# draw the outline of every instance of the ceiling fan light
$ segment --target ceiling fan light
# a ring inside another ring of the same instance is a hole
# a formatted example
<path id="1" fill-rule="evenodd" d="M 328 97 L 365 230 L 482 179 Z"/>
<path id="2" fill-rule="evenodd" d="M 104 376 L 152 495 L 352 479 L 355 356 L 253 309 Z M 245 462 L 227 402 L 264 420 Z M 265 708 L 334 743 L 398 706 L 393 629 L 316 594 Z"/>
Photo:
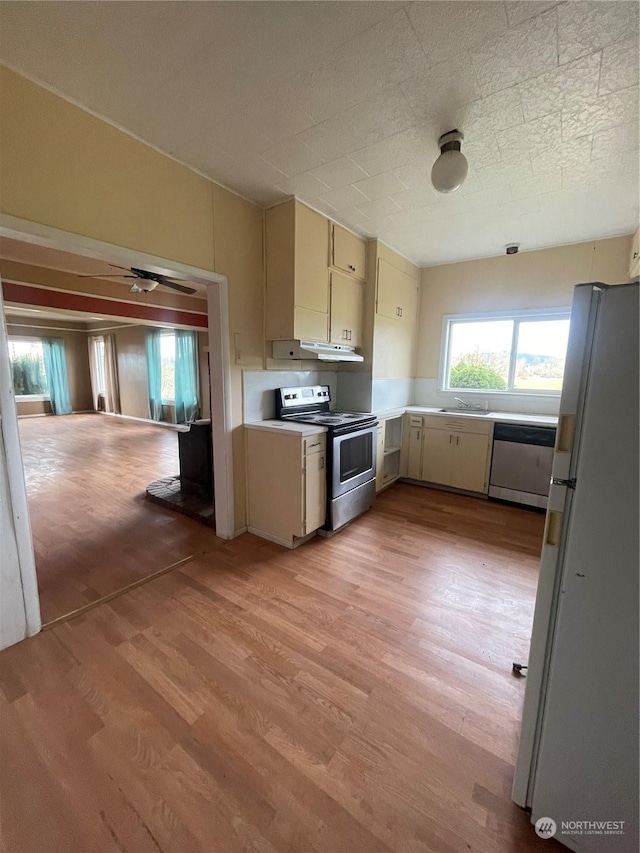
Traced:
<path id="1" fill-rule="evenodd" d="M 432 185 L 439 193 L 449 193 L 458 190 L 468 175 L 468 161 L 460 149 L 464 135 L 457 131 L 452 131 L 441 136 L 438 142 L 441 153 L 432 167 L 431 176 Z"/>

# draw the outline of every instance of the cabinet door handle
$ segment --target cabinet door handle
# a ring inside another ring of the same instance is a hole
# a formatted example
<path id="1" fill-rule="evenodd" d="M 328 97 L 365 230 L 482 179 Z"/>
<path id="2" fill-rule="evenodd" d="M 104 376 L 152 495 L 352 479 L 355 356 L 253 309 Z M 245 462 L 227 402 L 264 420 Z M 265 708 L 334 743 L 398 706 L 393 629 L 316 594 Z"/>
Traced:
<path id="1" fill-rule="evenodd" d="M 449 444 L 451 444 L 452 436 L 453 435 L 449 434 Z"/>
<path id="2" fill-rule="evenodd" d="M 404 308 L 400 307 L 400 317 L 404 316 L 403 315 L 403 309 Z"/>
<path id="3" fill-rule="evenodd" d="M 459 440 L 460 436 L 457 436 L 456 439 L 456 445 L 459 445 Z"/>
<path id="4" fill-rule="evenodd" d="M 348 330 L 348 340 L 351 341 L 352 339 L 352 330 Z"/>
<path id="5" fill-rule="evenodd" d="M 320 456 L 319 461 L 319 468 L 320 470 L 324 469 L 325 465 L 325 463 L 324 456 Z"/>

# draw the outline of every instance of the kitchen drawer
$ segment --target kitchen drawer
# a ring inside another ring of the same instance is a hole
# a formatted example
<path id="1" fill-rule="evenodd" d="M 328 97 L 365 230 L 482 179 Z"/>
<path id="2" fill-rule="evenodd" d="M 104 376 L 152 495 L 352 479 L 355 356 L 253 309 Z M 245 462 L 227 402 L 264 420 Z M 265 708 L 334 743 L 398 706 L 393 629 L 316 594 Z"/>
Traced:
<path id="1" fill-rule="evenodd" d="M 415 427 L 419 428 L 423 426 L 423 417 L 421 416 L 409 415 L 409 427 L 411 428 Z"/>
<path id="2" fill-rule="evenodd" d="M 493 423 L 489 420 L 464 416 L 461 417 L 440 415 L 425 415 L 423 418 L 423 425 L 428 428 L 459 432 L 460 433 L 470 433 L 486 435 L 490 435 L 492 430 Z"/>
<path id="3" fill-rule="evenodd" d="M 324 451 L 326 447 L 326 438 L 325 434 L 318 434 L 303 438 L 303 451 L 305 455 Z"/>

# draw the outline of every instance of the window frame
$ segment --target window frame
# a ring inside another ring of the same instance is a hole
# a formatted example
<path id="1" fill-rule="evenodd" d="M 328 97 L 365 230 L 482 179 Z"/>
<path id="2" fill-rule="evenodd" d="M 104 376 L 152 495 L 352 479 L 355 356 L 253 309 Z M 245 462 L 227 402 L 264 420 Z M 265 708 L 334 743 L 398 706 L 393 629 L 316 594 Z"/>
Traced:
<path id="1" fill-rule="evenodd" d="M 50 394 L 33 394 L 29 395 L 21 394 L 14 394 L 14 398 L 16 402 L 50 402 Z M 38 342 L 42 347 L 43 339 L 41 336 L 16 335 L 12 334 L 7 336 L 7 341 L 9 345 L 12 341 L 28 343 Z M 12 361 L 10 347 L 9 350 L 9 364 L 12 370 Z"/>
<path id="2" fill-rule="evenodd" d="M 513 387 L 517 362 L 518 331 L 520 322 L 560 320 L 569 320 L 571 315 L 571 307 L 565 307 L 538 309 L 525 309 L 514 311 L 498 311 L 443 315 L 440 352 L 440 360 L 437 391 L 469 395 L 482 394 L 485 398 L 488 394 L 506 396 L 526 396 L 559 398 L 563 390 L 552 391 L 545 389 L 519 389 Z M 507 385 L 507 389 L 467 389 L 450 387 L 450 342 L 452 325 L 457 322 L 483 322 L 500 320 L 513 321 L 513 328 Z"/>

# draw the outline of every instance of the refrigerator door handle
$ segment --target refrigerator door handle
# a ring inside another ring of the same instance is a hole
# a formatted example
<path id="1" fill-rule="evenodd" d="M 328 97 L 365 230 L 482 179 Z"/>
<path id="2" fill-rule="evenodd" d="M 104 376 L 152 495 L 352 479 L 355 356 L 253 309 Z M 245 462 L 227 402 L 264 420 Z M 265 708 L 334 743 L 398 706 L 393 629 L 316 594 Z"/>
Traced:
<path id="1" fill-rule="evenodd" d="M 552 485 L 564 486 L 570 489 L 575 489 L 577 482 L 575 478 L 564 479 L 560 478 L 553 477 L 551 481 Z"/>

